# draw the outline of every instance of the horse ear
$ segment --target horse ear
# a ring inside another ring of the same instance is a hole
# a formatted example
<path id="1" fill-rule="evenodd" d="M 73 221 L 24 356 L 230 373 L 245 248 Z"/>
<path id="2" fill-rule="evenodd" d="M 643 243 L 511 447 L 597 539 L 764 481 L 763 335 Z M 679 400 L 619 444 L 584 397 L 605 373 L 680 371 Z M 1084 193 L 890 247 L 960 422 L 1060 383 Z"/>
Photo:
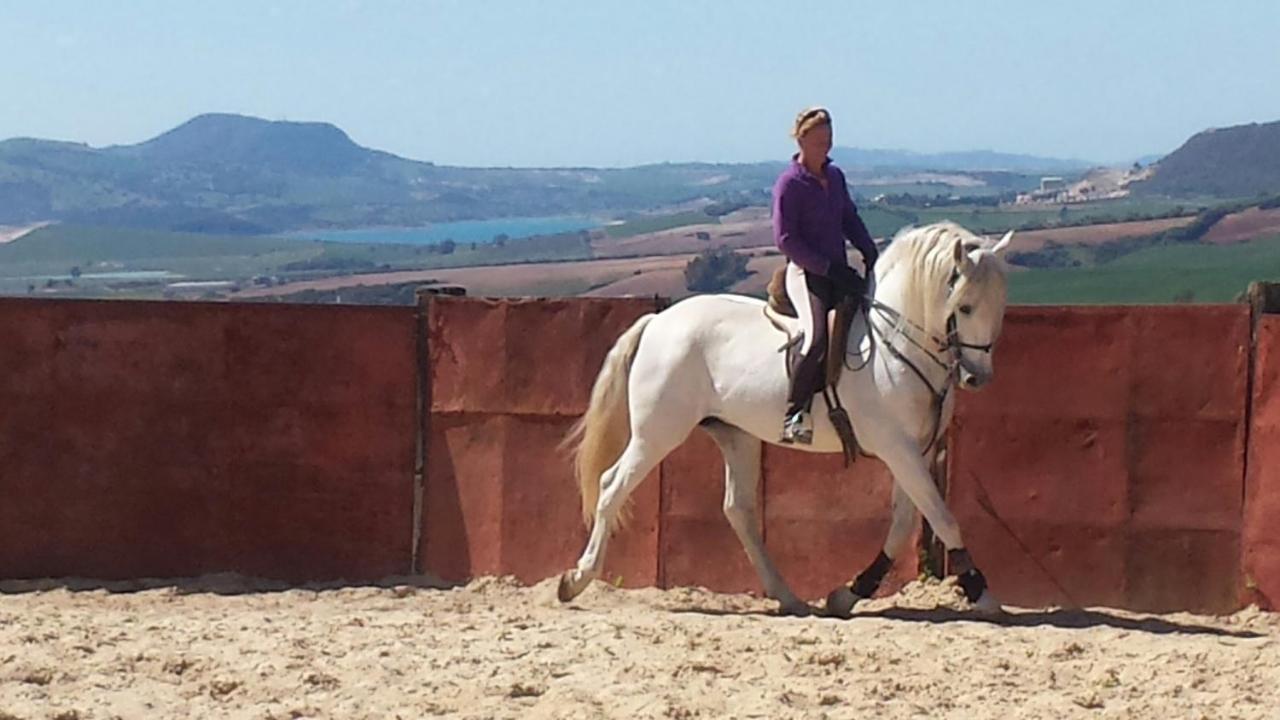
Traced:
<path id="1" fill-rule="evenodd" d="M 968 254 L 966 247 L 962 240 L 957 239 L 954 246 L 954 258 L 957 268 L 960 270 L 961 274 L 968 275 L 975 269 L 975 264 L 972 258 Z"/>
<path id="2" fill-rule="evenodd" d="M 1008 248 L 1014 235 L 1014 230 L 1009 230 L 994 247 L 992 250 L 993 253 L 1002 258 L 1004 253 Z"/>

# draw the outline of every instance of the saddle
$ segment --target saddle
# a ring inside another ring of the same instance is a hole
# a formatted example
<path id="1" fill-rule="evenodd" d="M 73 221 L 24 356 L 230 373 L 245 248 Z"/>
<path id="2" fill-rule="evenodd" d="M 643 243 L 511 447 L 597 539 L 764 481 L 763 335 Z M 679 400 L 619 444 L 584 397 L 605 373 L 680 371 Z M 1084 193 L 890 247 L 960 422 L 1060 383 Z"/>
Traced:
<path id="1" fill-rule="evenodd" d="M 834 318 L 828 317 L 829 339 L 825 362 L 825 387 L 835 388 L 841 376 L 844 366 L 843 352 L 831 352 L 832 348 L 846 348 L 849 332 L 853 322 L 861 308 L 861 304 L 854 299 L 846 296 L 839 301 L 835 308 Z M 785 286 L 785 265 L 776 269 L 767 287 L 769 307 L 777 314 L 797 319 L 797 313 L 786 293 Z M 803 343 L 804 336 L 801 332 L 790 338 L 786 347 L 786 363 L 788 375 L 792 373 L 800 358 L 799 349 Z M 815 394 L 824 388 L 813 388 Z"/>
<path id="2" fill-rule="evenodd" d="M 845 296 L 836 305 L 834 313 L 828 316 L 829 329 L 825 365 L 824 382 L 809 391 L 814 394 L 822 393 L 829 409 L 828 414 L 841 440 L 844 453 L 844 463 L 846 467 L 852 463 L 860 451 L 851 423 L 837 393 L 837 386 L 844 369 L 844 353 L 853 321 L 860 311 L 862 306 L 858 299 Z M 775 314 L 787 317 L 797 318 L 798 314 L 787 295 L 785 288 L 786 265 L 775 270 L 767 286 L 768 306 Z M 803 344 L 805 334 L 801 331 L 789 336 L 788 342 L 779 350 L 785 353 L 784 359 L 787 376 L 792 377 L 800 359 L 800 349 Z M 775 327 L 786 332 L 786 328 L 775 323 Z"/>

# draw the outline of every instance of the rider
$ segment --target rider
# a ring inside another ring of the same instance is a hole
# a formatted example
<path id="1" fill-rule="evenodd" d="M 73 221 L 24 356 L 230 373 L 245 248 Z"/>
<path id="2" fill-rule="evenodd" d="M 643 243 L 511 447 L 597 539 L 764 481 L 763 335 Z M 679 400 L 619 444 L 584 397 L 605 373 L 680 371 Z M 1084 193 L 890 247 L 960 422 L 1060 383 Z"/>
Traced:
<path id="1" fill-rule="evenodd" d="M 822 362 L 828 343 L 827 314 L 844 294 L 863 299 L 867 283 L 848 264 L 845 237 L 860 251 L 868 277 L 879 253 L 848 192 L 844 175 L 828 156 L 832 143 L 831 115 L 824 107 L 812 107 L 798 114 L 792 132 L 800 150 L 774 184 L 772 214 L 775 244 L 787 258 L 786 290 L 805 332 L 801 359 L 793 375 L 781 442 L 812 444 L 812 422 L 808 411 L 822 375 Z"/>

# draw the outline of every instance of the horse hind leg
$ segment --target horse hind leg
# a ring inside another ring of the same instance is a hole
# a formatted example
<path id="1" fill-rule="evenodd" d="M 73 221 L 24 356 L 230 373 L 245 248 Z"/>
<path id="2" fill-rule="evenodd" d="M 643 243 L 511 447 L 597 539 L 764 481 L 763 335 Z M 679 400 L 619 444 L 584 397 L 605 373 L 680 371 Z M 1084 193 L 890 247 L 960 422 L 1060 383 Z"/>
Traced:
<path id="1" fill-rule="evenodd" d="M 811 612 L 809 606 L 794 595 L 766 552 L 758 527 L 759 517 L 757 498 L 761 467 L 762 441 L 735 427 L 719 422 L 712 422 L 703 426 L 719 446 L 725 459 L 725 483 L 724 512 L 761 580 L 767 596 L 778 601 L 783 614 L 804 616 Z"/>
<path id="2" fill-rule="evenodd" d="M 621 511 L 631 494 L 652 470 L 665 454 L 639 441 L 633 436 L 618 460 L 602 474 L 600 480 L 601 490 L 588 542 L 575 568 L 562 575 L 558 590 L 559 601 L 568 602 L 578 595 L 602 572 L 608 540 Z"/>

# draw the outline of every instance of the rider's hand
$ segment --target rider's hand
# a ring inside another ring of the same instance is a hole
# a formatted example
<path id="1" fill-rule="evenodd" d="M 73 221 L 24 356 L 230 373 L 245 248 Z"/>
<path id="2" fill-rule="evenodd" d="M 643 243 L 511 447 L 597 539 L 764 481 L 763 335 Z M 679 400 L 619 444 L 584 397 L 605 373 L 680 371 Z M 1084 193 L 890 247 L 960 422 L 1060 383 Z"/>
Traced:
<path id="1" fill-rule="evenodd" d="M 867 276 L 870 276 L 873 270 L 878 257 L 878 253 L 862 253 L 863 260 Z"/>

